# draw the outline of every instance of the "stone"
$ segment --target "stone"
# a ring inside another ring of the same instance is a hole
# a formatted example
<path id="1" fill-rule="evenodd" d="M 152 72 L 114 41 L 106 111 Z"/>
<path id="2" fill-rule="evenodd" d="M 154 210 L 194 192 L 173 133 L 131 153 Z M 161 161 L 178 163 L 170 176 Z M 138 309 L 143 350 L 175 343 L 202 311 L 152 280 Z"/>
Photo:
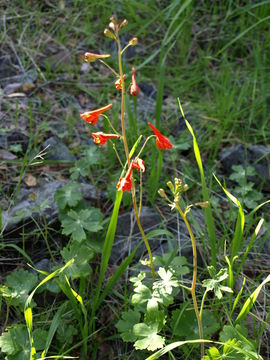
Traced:
<path id="1" fill-rule="evenodd" d="M 58 207 L 54 200 L 54 195 L 57 190 L 66 184 L 65 182 L 58 180 L 51 181 L 47 181 L 42 184 L 38 184 L 34 189 L 31 189 L 21 186 L 16 204 L 13 206 L 9 206 L 7 210 L 2 212 L 2 227 L 3 231 L 9 231 L 15 228 L 24 220 L 24 222 L 29 222 L 33 219 L 38 221 L 41 215 L 45 217 L 47 223 L 50 224 L 54 222 L 58 219 Z M 78 184 L 82 192 L 83 198 L 91 203 L 97 201 L 97 193 L 95 186 L 88 184 Z M 102 199 L 106 194 L 102 192 L 98 194 Z"/>
<path id="2" fill-rule="evenodd" d="M 269 192 L 270 190 L 270 176 L 269 172 L 270 156 L 270 147 L 262 145 L 253 145 L 247 146 L 247 149 L 241 144 L 224 149 L 220 152 L 219 157 L 220 161 L 225 172 L 228 176 L 232 171 L 232 165 L 242 165 L 244 166 L 247 161 L 247 164 L 254 167 L 257 172 L 258 176 L 248 179 L 254 182 L 257 186 L 263 185 L 263 190 Z"/>
<path id="3" fill-rule="evenodd" d="M 48 145 L 46 159 L 51 160 L 75 161 L 76 160 L 75 156 L 70 154 L 70 150 L 69 149 L 60 139 L 55 136 L 52 136 L 45 141 L 42 146 L 42 149 L 45 149 Z"/>

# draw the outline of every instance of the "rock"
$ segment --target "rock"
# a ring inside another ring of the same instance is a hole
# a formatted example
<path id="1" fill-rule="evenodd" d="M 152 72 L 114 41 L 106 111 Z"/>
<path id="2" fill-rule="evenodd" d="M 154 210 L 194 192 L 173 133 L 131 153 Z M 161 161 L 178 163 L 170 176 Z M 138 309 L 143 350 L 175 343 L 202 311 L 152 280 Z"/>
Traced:
<path id="1" fill-rule="evenodd" d="M 232 165 L 244 165 L 247 160 L 248 165 L 253 166 L 256 170 L 259 176 L 249 179 L 257 185 L 263 184 L 263 191 L 270 191 L 270 176 L 269 172 L 270 156 L 270 148 L 266 146 L 260 145 L 252 145 L 247 147 L 245 152 L 245 147 L 241 144 L 222 150 L 219 156 L 220 161 L 226 174 L 229 175 L 232 171 Z"/>
<path id="2" fill-rule="evenodd" d="M 7 210 L 2 212 L 2 223 L 4 231 L 9 231 L 17 227 L 23 220 L 26 222 L 31 222 L 32 218 L 38 220 L 41 215 L 45 217 L 47 223 L 52 223 L 58 219 L 58 208 L 54 200 L 54 195 L 56 190 L 67 184 L 65 182 L 58 180 L 54 180 L 40 184 L 39 183 L 35 189 L 30 189 L 22 186 L 20 189 L 16 205 L 12 206 Z M 90 184 L 79 184 L 84 199 L 90 202 L 93 202 L 97 200 L 97 195 L 96 188 Z M 104 193 L 97 193 L 102 198 L 104 197 Z"/>
<path id="3" fill-rule="evenodd" d="M 70 151 L 66 145 L 58 138 L 54 136 L 52 136 L 43 143 L 42 148 L 43 149 L 45 149 L 48 145 L 46 159 L 55 160 L 75 161 L 76 160 L 75 156 L 70 154 Z"/>
<path id="4" fill-rule="evenodd" d="M 21 188 L 19 193 L 18 198 L 16 205 L 12 207 L 8 210 L 2 213 L 2 219 L 3 229 L 6 231 L 13 229 L 23 220 L 27 222 L 27 221 L 31 221 L 32 217 L 37 220 L 41 214 L 45 217 L 47 222 L 49 223 L 56 219 L 58 215 L 58 210 L 57 206 L 54 201 L 54 197 L 55 191 L 64 185 L 64 183 L 58 180 L 54 180 L 46 183 L 34 190 L 29 189 Z"/>
<path id="5" fill-rule="evenodd" d="M 141 234 L 137 226 L 134 211 L 130 212 L 126 212 L 118 217 L 118 221 L 117 226 L 114 244 L 113 246 L 110 260 L 114 264 L 121 262 L 127 255 L 131 251 L 132 251 L 137 244 L 142 239 Z M 159 227 L 163 221 L 160 215 L 152 209 L 148 207 L 143 207 L 141 214 L 141 223 L 143 228 L 146 233 L 150 231 Z M 144 253 L 147 251 L 143 242 L 143 244 L 139 248 L 135 256 L 136 260 L 140 259 L 142 253 Z M 159 245 L 159 240 L 153 239 L 148 239 L 151 245 L 151 249 Z"/>
<path id="6" fill-rule="evenodd" d="M 27 135 L 20 131 L 12 129 L 13 130 L 2 131 L 0 134 L 0 148 L 2 148 L 6 150 L 8 150 L 11 145 L 20 144 L 22 148 L 23 153 L 24 152 L 27 150 L 28 144 L 29 139 Z"/>
<path id="7" fill-rule="evenodd" d="M 147 207 L 142 208 L 141 220 L 142 226 L 146 234 L 150 232 L 151 230 L 162 229 L 168 230 L 173 236 L 168 239 L 167 235 L 161 233 L 153 238 L 148 238 L 152 253 L 158 255 L 169 252 L 176 247 L 179 247 L 178 255 L 185 256 L 191 264 L 193 260 L 193 258 L 191 242 L 187 228 L 182 220 L 177 221 L 177 217 L 176 213 L 170 214 L 166 223 L 157 212 L 152 209 Z M 118 221 L 115 239 L 110 259 L 113 264 L 118 264 L 135 248 L 138 243 L 142 239 L 141 234 L 137 226 L 134 212 L 127 212 L 119 216 Z M 201 209 L 196 209 L 194 208 L 189 219 L 193 216 L 194 220 L 200 229 L 205 228 L 204 221 L 204 215 Z M 143 253 L 147 257 L 147 251 L 143 242 L 139 248 L 134 258 L 135 262 L 141 258 Z M 202 266 L 203 262 L 202 257 L 199 256 L 199 249 L 198 252 L 198 264 Z M 196 227 L 192 226 L 195 236 L 196 234 Z"/>

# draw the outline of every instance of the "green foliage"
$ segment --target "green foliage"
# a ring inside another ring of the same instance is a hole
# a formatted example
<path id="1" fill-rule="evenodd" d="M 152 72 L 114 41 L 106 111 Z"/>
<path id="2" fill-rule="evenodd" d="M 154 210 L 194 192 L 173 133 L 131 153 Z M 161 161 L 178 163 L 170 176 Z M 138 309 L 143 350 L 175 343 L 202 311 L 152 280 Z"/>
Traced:
<path id="1" fill-rule="evenodd" d="M 36 275 L 28 271 L 21 269 L 13 272 L 7 276 L 6 281 L 4 286 L 0 287 L 0 292 L 10 306 L 18 307 L 23 310 L 25 302 L 30 292 L 35 286 L 38 280 Z"/>
<path id="2" fill-rule="evenodd" d="M 135 277 L 133 277 L 129 280 L 133 283 L 134 293 L 131 300 L 131 308 L 122 314 L 122 319 L 117 322 L 116 326 L 122 338 L 126 342 L 133 342 L 136 349 L 153 351 L 164 346 L 165 340 L 164 336 L 157 334 L 164 328 L 166 321 L 166 314 L 168 306 L 173 303 L 174 298 L 179 291 L 179 282 L 170 270 L 166 270 L 160 267 L 158 271 L 159 278 L 152 283 L 148 281 L 145 272 L 141 272 Z M 145 321 L 140 322 L 141 318 Z"/>
<path id="3" fill-rule="evenodd" d="M 81 210 L 78 212 L 71 210 L 66 214 L 62 220 L 62 226 L 63 228 L 62 233 L 65 235 L 71 235 L 72 239 L 76 241 L 80 242 L 86 238 L 86 234 L 85 230 L 92 232 L 97 232 L 103 228 L 102 223 L 102 215 L 99 209 L 93 208 L 87 208 L 89 209 Z"/>
<path id="4" fill-rule="evenodd" d="M 227 270 L 228 269 L 222 269 L 217 273 L 215 268 L 212 266 L 208 266 L 208 271 L 211 277 L 210 279 L 203 280 L 203 286 L 206 287 L 206 291 L 214 291 L 215 296 L 219 299 L 221 299 L 223 295 L 222 296 L 222 291 L 232 293 L 232 289 L 228 287 L 221 284 L 223 280 L 224 280 L 228 277 Z"/>
<path id="5" fill-rule="evenodd" d="M 92 146 L 87 149 L 84 153 L 84 157 L 76 161 L 75 162 L 74 167 L 70 168 L 71 178 L 73 180 L 77 180 L 80 176 L 84 177 L 88 176 L 91 172 L 91 167 L 100 163 L 101 155 L 100 157 L 100 152 L 96 147 Z"/>
<path id="6" fill-rule="evenodd" d="M 6 355 L 5 360 L 29 360 L 30 354 L 30 346 L 28 334 L 27 327 L 22 325 L 15 325 L 8 328 L 7 332 L 3 332 L 0 338 L 0 347 L 3 353 L 7 354 Z M 43 349 L 45 345 L 47 336 L 47 332 L 39 328 L 33 332 L 34 342 L 35 340 L 36 349 L 39 351 Z"/>
<path id="7" fill-rule="evenodd" d="M 92 268 L 89 262 L 93 259 L 96 254 L 95 250 L 89 246 L 87 239 L 86 241 L 80 242 L 76 241 L 72 243 L 66 247 L 62 249 L 61 254 L 64 262 L 67 262 L 73 258 L 74 258 L 74 262 L 67 268 L 65 274 L 73 279 L 80 278 L 84 278 L 88 276 L 92 273 Z"/>
<path id="8" fill-rule="evenodd" d="M 75 207 L 79 202 L 82 198 L 82 195 L 77 183 L 72 182 L 68 184 L 57 190 L 55 194 L 55 200 L 57 203 L 58 207 L 62 210 L 67 206 L 71 207 Z"/>
<path id="9" fill-rule="evenodd" d="M 243 203 L 248 209 L 252 209 L 256 207 L 261 201 L 263 197 L 262 193 L 255 189 L 254 188 L 255 184 L 251 181 L 247 181 L 247 178 L 256 176 L 256 172 L 253 166 L 248 166 L 245 168 L 241 165 L 233 165 L 232 168 L 233 172 L 229 178 L 234 181 L 239 185 L 235 187 L 234 191 L 238 198 L 242 199 Z"/>
<path id="10" fill-rule="evenodd" d="M 183 256 L 175 256 L 175 251 L 170 251 L 172 252 L 161 254 L 163 255 L 156 255 L 154 259 L 154 262 L 155 266 L 159 266 L 163 267 L 167 270 L 170 270 L 178 279 L 181 275 L 185 275 L 189 273 L 189 268 L 185 265 L 187 265 L 187 259 Z"/>
<path id="11" fill-rule="evenodd" d="M 172 333 L 175 337 L 179 337 L 186 340 L 195 339 L 199 339 L 199 332 L 197 320 L 194 309 L 187 308 L 188 303 L 182 303 L 179 309 L 172 311 L 171 326 L 170 324 Z M 217 319 L 217 315 L 210 310 L 203 310 L 202 317 L 204 339 L 210 338 L 220 329 L 220 325 Z"/>
<path id="12" fill-rule="evenodd" d="M 162 348 L 165 342 L 165 338 L 157 334 L 161 330 L 158 323 L 152 323 L 148 325 L 144 323 L 138 323 L 140 324 L 135 324 L 133 328 L 133 332 L 136 337 L 140 339 L 136 341 L 134 345 L 136 349 L 142 350 L 146 349 L 150 351 L 154 351 L 157 349 Z"/>

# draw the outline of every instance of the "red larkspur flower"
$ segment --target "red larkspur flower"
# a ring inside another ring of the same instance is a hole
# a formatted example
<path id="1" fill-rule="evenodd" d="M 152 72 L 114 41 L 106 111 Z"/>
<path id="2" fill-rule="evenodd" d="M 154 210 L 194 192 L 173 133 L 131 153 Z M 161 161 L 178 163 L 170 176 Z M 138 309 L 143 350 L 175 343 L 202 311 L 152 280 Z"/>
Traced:
<path id="1" fill-rule="evenodd" d="M 165 136 L 161 134 L 161 132 L 157 129 L 156 129 L 154 125 L 152 125 L 149 121 L 148 124 L 151 128 L 156 136 L 156 144 L 158 148 L 162 150 L 169 149 L 173 148 L 173 146 L 169 139 Z"/>
<path id="2" fill-rule="evenodd" d="M 136 79 L 135 73 L 135 69 L 133 66 L 132 71 L 132 85 L 130 87 L 130 95 L 135 96 L 139 95 L 140 89 L 137 84 Z"/>
<path id="3" fill-rule="evenodd" d="M 92 133 L 92 136 L 94 140 L 94 143 L 100 146 L 104 145 L 109 139 L 115 138 L 119 138 L 120 136 L 116 134 L 106 134 L 102 132 L 98 132 L 96 133 Z"/>
<path id="4" fill-rule="evenodd" d="M 94 125 L 97 123 L 99 115 L 106 111 L 112 107 L 112 104 L 108 104 L 107 106 L 91 111 L 85 112 L 81 114 L 80 113 L 80 117 L 84 119 L 85 121 Z"/>
<path id="5" fill-rule="evenodd" d="M 133 168 L 137 169 L 138 171 L 145 172 L 145 165 L 143 160 L 139 158 L 136 158 L 133 162 Z"/>
<path id="6" fill-rule="evenodd" d="M 84 55 L 84 60 L 87 62 L 93 62 L 97 60 L 98 59 L 105 59 L 111 56 L 110 54 L 97 54 L 89 52 L 86 52 Z"/>
<path id="7" fill-rule="evenodd" d="M 121 82 L 121 78 L 117 79 L 119 80 L 116 80 L 114 84 L 115 84 L 116 91 L 117 90 L 121 90 L 122 88 Z M 126 75 L 124 73 L 123 77 L 124 81 L 126 79 Z"/>
<path id="8" fill-rule="evenodd" d="M 120 178 L 116 186 L 119 192 L 120 191 L 124 192 L 126 191 L 130 191 L 132 187 L 131 177 L 133 166 L 133 160 L 130 164 L 129 169 L 128 169 L 126 174 L 124 178 Z"/>

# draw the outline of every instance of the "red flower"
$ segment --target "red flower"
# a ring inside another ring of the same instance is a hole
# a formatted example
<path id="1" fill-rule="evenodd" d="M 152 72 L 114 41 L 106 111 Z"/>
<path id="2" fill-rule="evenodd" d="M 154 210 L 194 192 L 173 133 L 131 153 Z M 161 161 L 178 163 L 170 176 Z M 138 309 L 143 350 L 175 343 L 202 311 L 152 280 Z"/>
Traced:
<path id="1" fill-rule="evenodd" d="M 119 80 L 116 80 L 114 84 L 115 84 L 116 91 L 117 90 L 121 90 L 122 88 L 121 82 L 121 78 L 117 79 Z M 126 75 L 124 73 L 123 77 L 124 81 L 126 79 Z"/>
<path id="2" fill-rule="evenodd" d="M 80 113 L 80 117 L 84 119 L 85 121 L 94 125 L 97 123 L 99 115 L 106 111 L 112 107 L 112 104 L 108 104 L 107 106 L 91 111 L 85 112 L 81 114 Z"/>
<path id="3" fill-rule="evenodd" d="M 133 168 L 137 169 L 138 171 L 145 172 L 145 165 L 143 160 L 139 158 L 136 158 L 133 162 Z"/>
<path id="4" fill-rule="evenodd" d="M 169 139 L 160 133 L 160 131 L 153 126 L 149 121 L 148 124 L 151 128 L 156 136 L 156 144 L 159 149 L 163 150 L 167 149 L 171 149 L 173 146 Z"/>
<path id="5" fill-rule="evenodd" d="M 111 56 L 110 54 L 97 54 L 89 52 L 86 52 L 84 56 L 84 60 L 87 62 L 93 62 L 97 60 L 98 59 L 103 59 L 107 58 Z"/>
<path id="6" fill-rule="evenodd" d="M 132 84 L 130 88 L 130 95 L 135 96 L 137 96 L 139 94 L 140 90 L 137 84 L 136 79 L 135 73 L 135 69 L 133 66 L 132 71 Z"/>
<path id="7" fill-rule="evenodd" d="M 96 133 L 92 133 L 92 136 L 94 140 L 94 143 L 100 146 L 104 145 L 109 139 L 115 138 L 119 138 L 120 136 L 116 134 L 106 134 L 102 132 L 98 132 Z"/>
<path id="8" fill-rule="evenodd" d="M 130 191 L 132 187 L 131 177 L 133 166 L 133 161 L 132 161 L 126 174 L 124 178 L 120 178 L 116 186 L 119 192 L 120 191 L 124 192 L 127 191 L 125 190 Z"/>

